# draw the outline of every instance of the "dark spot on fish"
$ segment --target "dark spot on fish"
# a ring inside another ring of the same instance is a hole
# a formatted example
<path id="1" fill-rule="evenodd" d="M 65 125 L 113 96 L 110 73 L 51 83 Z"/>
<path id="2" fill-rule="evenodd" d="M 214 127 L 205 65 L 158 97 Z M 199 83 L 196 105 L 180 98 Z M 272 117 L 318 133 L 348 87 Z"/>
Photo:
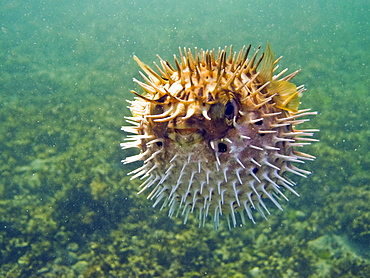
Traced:
<path id="1" fill-rule="evenodd" d="M 258 168 L 253 168 L 252 171 L 255 175 L 258 171 Z"/>
<path id="2" fill-rule="evenodd" d="M 163 95 L 163 96 L 156 100 L 157 102 L 164 103 L 168 96 L 167 95 Z"/>
<path id="3" fill-rule="evenodd" d="M 163 146 L 163 142 L 158 141 L 157 143 L 156 141 L 156 145 L 159 147 L 162 147 Z"/>
<path id="4" fill-rule="evenodd" d="M 227 145 L 223 143 L 218 143 L 218 152 L 224 153 L 222 152 L 227 152 Z"/>
<path id="5" fill-rule="evenodd" d="M 211 93 L 208 93 L 208 102 L 210 102 L 215 101 Z"/>
<path id="6" fill-rule="evenodd" d="M 198 92 L 198 96 L 201 97 L 203 96 L 203 87 L 201 87 Z"/>
<path id="7" fill-rule="evenodd" d="M 263 124 L 263 120 L 258 120 L 260 121 L 255 122 L 255 125 L 262 125 Z"/>
<path id="8" fill-rule="evenodd" d="M 184 90 L 185 90 L 183 87 L 176 95 L 176 97 L 181 99 L 181 96 Z"/>

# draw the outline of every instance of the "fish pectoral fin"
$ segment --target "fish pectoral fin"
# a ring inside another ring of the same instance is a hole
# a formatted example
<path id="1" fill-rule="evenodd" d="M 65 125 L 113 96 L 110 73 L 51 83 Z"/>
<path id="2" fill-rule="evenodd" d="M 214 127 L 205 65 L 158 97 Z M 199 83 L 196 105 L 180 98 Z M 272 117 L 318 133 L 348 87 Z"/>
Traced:
<path id="1" fill-rule="evenodd" d="M 276 104 L 276 107 L 285 110 L 295 112 L 297 113 L 300 102 L 300 98 L 296 85 L 287 81 L 273 81 L 270 86 L 269 90 L 272 95 L 275 94 L 273 98 Z"/>

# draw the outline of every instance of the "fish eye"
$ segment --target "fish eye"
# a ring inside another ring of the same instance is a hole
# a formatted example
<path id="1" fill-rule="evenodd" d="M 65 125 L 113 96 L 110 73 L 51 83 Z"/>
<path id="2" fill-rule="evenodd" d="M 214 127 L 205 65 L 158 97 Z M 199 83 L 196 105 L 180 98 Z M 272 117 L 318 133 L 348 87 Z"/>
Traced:
<path id="1" fill-rule="evenodd" d="M 153 107 L 152 105 L 151 113 L 155 115 L 162 114 L 164 111 L 164 109 L 162 105 L 154 105 Z"/>
<path id="2" fill-rule="evenodd" d="M 236 113 L 236 107 L 237 109 L 235 101 L 231 100 L 232 101 L 228 101 L 225 106 L 225 111 L 224 111 L 226 119 L 228 120 L 232 120 L 234 117 Z"/>

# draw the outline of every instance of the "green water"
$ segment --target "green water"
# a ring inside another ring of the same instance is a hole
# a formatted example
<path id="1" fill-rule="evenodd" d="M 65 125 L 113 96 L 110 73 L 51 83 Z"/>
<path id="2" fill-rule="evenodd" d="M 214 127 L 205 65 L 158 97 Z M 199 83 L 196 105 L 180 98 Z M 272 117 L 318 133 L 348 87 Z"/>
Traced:
<path id="1" fill-rule="evenodd" d="M 0 277 L 366 277 L 370 271 L 370 154 L 369 129 L 370 85 L 370 28 L 369 19 L 370 5 L 368 1 L 254 1 L 238 0 L 220 1 L 54 1 L 1 1 L 0 11 Z M 210 224 L 200 230 L 192 219 L 184 226 L 178 218 L 168 219 L 166 212 L 151 208 L 152 202 L 143 195 L 136 195 L 139 181 L 130 182 L 125 174 L 139 165 L 121 165 L 120 160 L 134 152 L 120 150 L 119 145 L 125 135 L 120 129 L 128 112 L 126 99 L 133 99 L 130 89 L 140 90 L 132 81 L 133 76 L 140 80 L 139 69 L 131 57 L 135 54 L 148 64 L 157 59 L 155 55 L 171 60 L 180 47 L 216 48 L 233 44 L 236 50 L 243 45 L 265 46 L 269 41 L 277 56 L 284 55 L 279 65 L 292 71 L 301 68 L 302 72 L 293 80 L 297 84 L 305 84 L 308 90 L 303 96 L 301 108 L 311 108 L 320 113 L 304 126 L 320 129 L 319 142 L 304 149 L 318 158 L 304 166 L 314 172 L 307 179 L 297 178 L 297 190 L 301 196 L 288 195 L 290 202 L 283 202 L 284 212 L 272 208 L 268 222 L 259 217 L 256 226 L 251 223 L 229 231 L 226 225 L 215 231 Z"/>

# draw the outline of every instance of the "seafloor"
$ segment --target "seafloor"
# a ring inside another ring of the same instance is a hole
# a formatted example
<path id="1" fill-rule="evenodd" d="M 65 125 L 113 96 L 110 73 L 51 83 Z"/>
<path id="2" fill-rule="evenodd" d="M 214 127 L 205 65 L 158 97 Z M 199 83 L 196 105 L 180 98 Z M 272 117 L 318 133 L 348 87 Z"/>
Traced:
<path id="1" fill-rule="evenodd" d="M 24 1 L 3 1 L 0 5 L 1 22 L 0 43 L 0 277 L 316 277 L 367 277 L 370 272 L 370 137 L 369 24 L 367 18 L 370 4 L 366 1 L 326 3 L 311 1 L 300 4 L 283 1 L 264 1 L 254 4 L 243 1 L 217 1 L 213 4 L 193 1 L 175 5 L 172 1 L 133 2 L 129 1 L 41 1 L 34 4 Z M 119 161 L 133 151 L 120 151 L 119 144 L 126 135 L 119 129 L 128 113 L 126 100 L 133 97 L 128 90 L 137 88 L 130 79 L 137 76 L 138 68 L 131 59 L 134 53 L 148 63 L 158 54 L 169 60 L 179 46 L 211 48 L 232 44 L 237 48 L 244 44 L 265 44 L 269 40 L 277 55 L 285 55 L 281 66 L 304 69 L 294 81 L 306 84 L 308 89 L 302 100 L 302 108 L 311 108 L 320 114 L 305 126 L 319 129 L 320 142 L 306 148 L 307 152 L 317 156 L 317 160 L 306 165 L 313 173 L 306 179 L 296 178 L 299 198 L 289 193 L 290 202 L 283 203 L 284 212 L 270 207 L 272 212 L 267 221 L 259 217 L 257 223 L 229 230 L 226 224 L 215 232 L 211 222 L 201 229 L 192 217 L 185 226 L 177 218 L 169 219 L 164 211 L 154 210 L 144 194 L 136 195 L 140 181 L 130 181 L 126 174 L 138 165 L 123 166 Z"/>

